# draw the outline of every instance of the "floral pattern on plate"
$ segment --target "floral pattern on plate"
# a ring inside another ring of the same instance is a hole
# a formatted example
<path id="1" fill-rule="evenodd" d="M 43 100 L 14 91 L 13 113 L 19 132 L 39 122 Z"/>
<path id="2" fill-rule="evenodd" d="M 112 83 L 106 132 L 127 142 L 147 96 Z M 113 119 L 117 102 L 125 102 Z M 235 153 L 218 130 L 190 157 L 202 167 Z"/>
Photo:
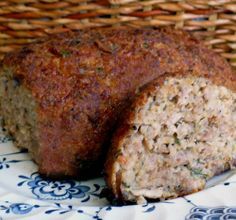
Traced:
<path id="1" fill-rule="evenodd" d="M 215 220 L 219 219 L 220 220 L 232 219 L 236 219 L 236 207 L 212 207 L 214 208 L 208 207 L 193 207 L 190 212 L 186 217 L 185 219 L 188 220 Z"/>
<path id="2" fill-rule="evenodd" d="M 154 220 L 158 219 L 165 220 L 171 219 L 200 220 L 211 220 L 236 219 L 236 176 L 234 172 L 215 178 L 208 184 L 209 188 L 203 191 L 184 197 L 168 201 L 140 205 L 118 206 L 111 206 L 101 193 L 105 185 L 104 180 L 101 178 L 87 181 L 65 180 L 58 181 L 58 180 L 45 179 L 37 173 L 37 166 L 31 159 L 27 152 L 15 148 L 10 139 L 0 134 L 0 219 L 17 219 L 21 218 L 20 216 L 28 217 L 28 219 L 73 219 L 88 220 L 92 219 L 103 220 L 144 220 L 142 219 Z"/>
<path id="3" fill-rule="evenodd" d="M 77 182 L 73 180 L 67 180 L 57 181 L 48 179 L 44 179 L 36 172 L 32 174 L 28 177 L 29 176 L 20 175 L 19 178 L 24 180 L 17 184 L 18 186 L 22 186 L 23 184 L 27 184 L 29 188 L 36 197 L 40 199 L 53 200 L 62 200 L 75 198 L 80 199 L 82 199 L 81 202 L 85 202 L 89 200 L 90 196 L 98 196 L 99 198 L 99 194 L 95 194 L 100 190 L 100 186 L 97 184 L 93 184 L 94 188 L 92 192 L 90 187 L 86 185 L 80 184 Z"/>

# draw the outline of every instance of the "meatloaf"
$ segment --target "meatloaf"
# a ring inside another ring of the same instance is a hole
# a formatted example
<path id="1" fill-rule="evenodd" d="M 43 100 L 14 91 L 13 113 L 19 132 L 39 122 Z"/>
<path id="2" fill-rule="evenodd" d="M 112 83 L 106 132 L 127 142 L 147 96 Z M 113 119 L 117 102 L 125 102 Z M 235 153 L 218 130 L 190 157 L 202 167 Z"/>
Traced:
<path id="1" fill-rule="evenodd" d="M 15 144 L 19 147 L 28 149 L 39 166 L 39 172 L 48 176 L 61 177 L 65 176 L 84 177 L 88 174 L 94 175 L 103 167 L 104 156 L 116 123 L 123 110 L 127 108 L 137 88 L 168 72 L 172 73 L 176 71 L 184 72 L 190 70 L 194 71 L 198 70 L 204 75 L 213 75 L 219 72 L 222 81 L 227 80 L 225 76 L 231 75 L 231 69 L 225 61 L 201 44 L 195 38 L 184 32 L 170 29 L 139 29 L 123 28 L 119 29 L 109 28 L 102 29 L 98 29 L 69 32 L 53 36 L 41 42 L 27 46 L 18 51 L 8 54 L 1 63 L 0 72 L 0 109 L 4 125 L 9 133 L 14 137 Z"/>
<path id="2" fill-rule="evenodd" d="M 181 72 L 174 74 L 167 74 L 154 81 L 140 91 L 132 106 L 127 112 L 114 136 L 112 150 L 108 155 L 107 168 L 107 181 L 116 198 L 127 201 L 142 203 L 146 201 L 145 199 L 164 199 L 173 198 L 195 192 L 203 189 L 207 180 L 216 175 L 228 169 L 234 168 L 236 164 L 236 75 L 225 74 L 225 79 L 221 79 L 222 72 L 215 74 L 209 74 L 205 75 L 198 71 L 190 71 L 188 72 Z"/>

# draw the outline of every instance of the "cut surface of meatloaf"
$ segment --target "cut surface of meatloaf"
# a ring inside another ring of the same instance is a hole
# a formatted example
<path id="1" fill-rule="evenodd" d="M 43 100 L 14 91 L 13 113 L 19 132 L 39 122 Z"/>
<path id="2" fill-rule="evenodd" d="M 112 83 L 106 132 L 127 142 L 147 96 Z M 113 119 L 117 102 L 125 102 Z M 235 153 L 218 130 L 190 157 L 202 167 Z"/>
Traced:
<path id="1" fill-rule="evenodd" d="M 0 72 L 0 110 L 3 117 L 5 127 L 14 138 L 17 146 L 28 149 L 39 166 L 39 173 L 54 177 L 70 176 L 83 177 L 88 174 L 93 175 L 102 167 L 106 150 L 115 124 L 122 112 L 129 104 L 129 100 L 133 97 L 135 90 L 159 76 L 169 72 L 195 70 L 199 70 L 203 75 L 221 73 L 222 80 L 231 73 L 231 69 L 223 59 L 209 50 L 190 35 L 181 31 L 166 29 L 153 30 L 149 29 L 114 29 L 107 28 L 72 32 L 56 35 L 39 43 L 30 45 L 18 51 L 8 54 L 1 63 Z"/>
<path id="2" fill-rule="evenodd" d="M 234 168 L 236 164 L 236 83 L 235 77 L 224 81 L 216 76 L 204 76 L 192 72 L 182 74 L 167 75 L 153 82 L 140 91 L 132 106 L 123 119 L 120 126 L 114 135 L 112 148 L 108 155 L 108 160 L 106 164 L 107 181 L 108 185 L 112 190 L 116 198 L 126 201 L 131 201 L 139 203 L 145 202 L 145 199 L 164 199 L 173 198 L 195 192 L 203 189 L 207 180 L 216 175 L 228 169 Z M 225 75 L 226 80 L 229 76 Z"/>

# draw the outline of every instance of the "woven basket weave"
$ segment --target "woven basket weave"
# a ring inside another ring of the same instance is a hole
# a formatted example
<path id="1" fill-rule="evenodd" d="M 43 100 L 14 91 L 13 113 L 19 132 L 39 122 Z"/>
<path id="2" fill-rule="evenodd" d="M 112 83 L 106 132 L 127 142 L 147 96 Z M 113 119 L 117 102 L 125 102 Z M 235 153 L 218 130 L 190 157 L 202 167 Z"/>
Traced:
<path id="1" fill-rule="evenodd" d="M 191 31 L 196 35 L 205 41 L 206 45 L 221 53 L 236 69 L 236 0 L 168 0 L 144 0 L 142 1 L 130 0 L 63 0 L 0 0 L 0 59 L 7 52 L 11 51 L 20 46 L 33 42 L 39 38 L 55 33 L 66 31 L 70 29 L 75 30 L 88 27 L 107 26 L 117 26 L 124 25 L 136 27 L 147 26 L 170 26 Z"/>

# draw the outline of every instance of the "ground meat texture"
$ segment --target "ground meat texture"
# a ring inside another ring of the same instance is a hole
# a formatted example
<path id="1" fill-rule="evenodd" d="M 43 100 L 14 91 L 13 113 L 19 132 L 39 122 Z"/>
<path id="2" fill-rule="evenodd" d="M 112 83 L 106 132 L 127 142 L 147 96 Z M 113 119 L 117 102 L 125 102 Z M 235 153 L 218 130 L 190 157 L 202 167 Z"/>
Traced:
<path id="1" fill-rule="evenodd" d="M 206 181 L 215 175 L 234 167 L 236 161 L 236 91 L 221 85 L 217 79 L 211 80 L 192 73 L 183 77 L 178 75 L 165 77 L 150 85 L 145 88 L 136 99 L 132 107 L 128 112 L 120 127 L 114 137 L 113 142 L 113 148 L 109 155 L 107 166 L 108 183 L 116 197 L 128 201 L 132 201 L 140 203 L 145 202 L 145 199 L 164 199 L 173 198 L 195 192 L 204 188 Z"/>
<path id="2" fill-rule="evenodd" d="M 11 71 L 4 70 L 0 77 L 0 94 L 2 114 L 4 116 L 4 120 L 2 121 L 3 125 L 7 128 L 9 134 L 14 136 L 14 140 L 17 146 L 23 148 L 27 147 L 30 151 L 35 157 L 37 155 L 38 145 L 38 137 L 36 125 L 37 125 L 36 116 L 36 104 L 33 98 L 31 93 L 24 87 L 20 86 L 20 79 L 13 76 Z"/>
<path id="3" fill-rule="evenodd" d="M 88 174 L 92 176 L 103 167 L 104 156 L 117 120 L 132 98 L 137 88 L 149 82 L 155 78 L 168 72 L 183 71 L 201 71 L 203 75 L 220 75 L 221 80 L 234 77 L 228 64 L 221 58 L 209 50 L 193 37 L 181 31 L 166 29 L 155 30 L 149 29 L 132 29 L 128 28 L 114 29 L 107 28 L 64 33 L 54 36 L 39 43 L 28 46 L 18 51 L 8 54 L 2 62 L 0 69 L 0 110 L 4 120 L 5 127 L 14 137 L 16 145 L 29 150 L 38 164 L 40 173 L 50 176 L 64 177 L 62 176 L 84 177 Z"/>

